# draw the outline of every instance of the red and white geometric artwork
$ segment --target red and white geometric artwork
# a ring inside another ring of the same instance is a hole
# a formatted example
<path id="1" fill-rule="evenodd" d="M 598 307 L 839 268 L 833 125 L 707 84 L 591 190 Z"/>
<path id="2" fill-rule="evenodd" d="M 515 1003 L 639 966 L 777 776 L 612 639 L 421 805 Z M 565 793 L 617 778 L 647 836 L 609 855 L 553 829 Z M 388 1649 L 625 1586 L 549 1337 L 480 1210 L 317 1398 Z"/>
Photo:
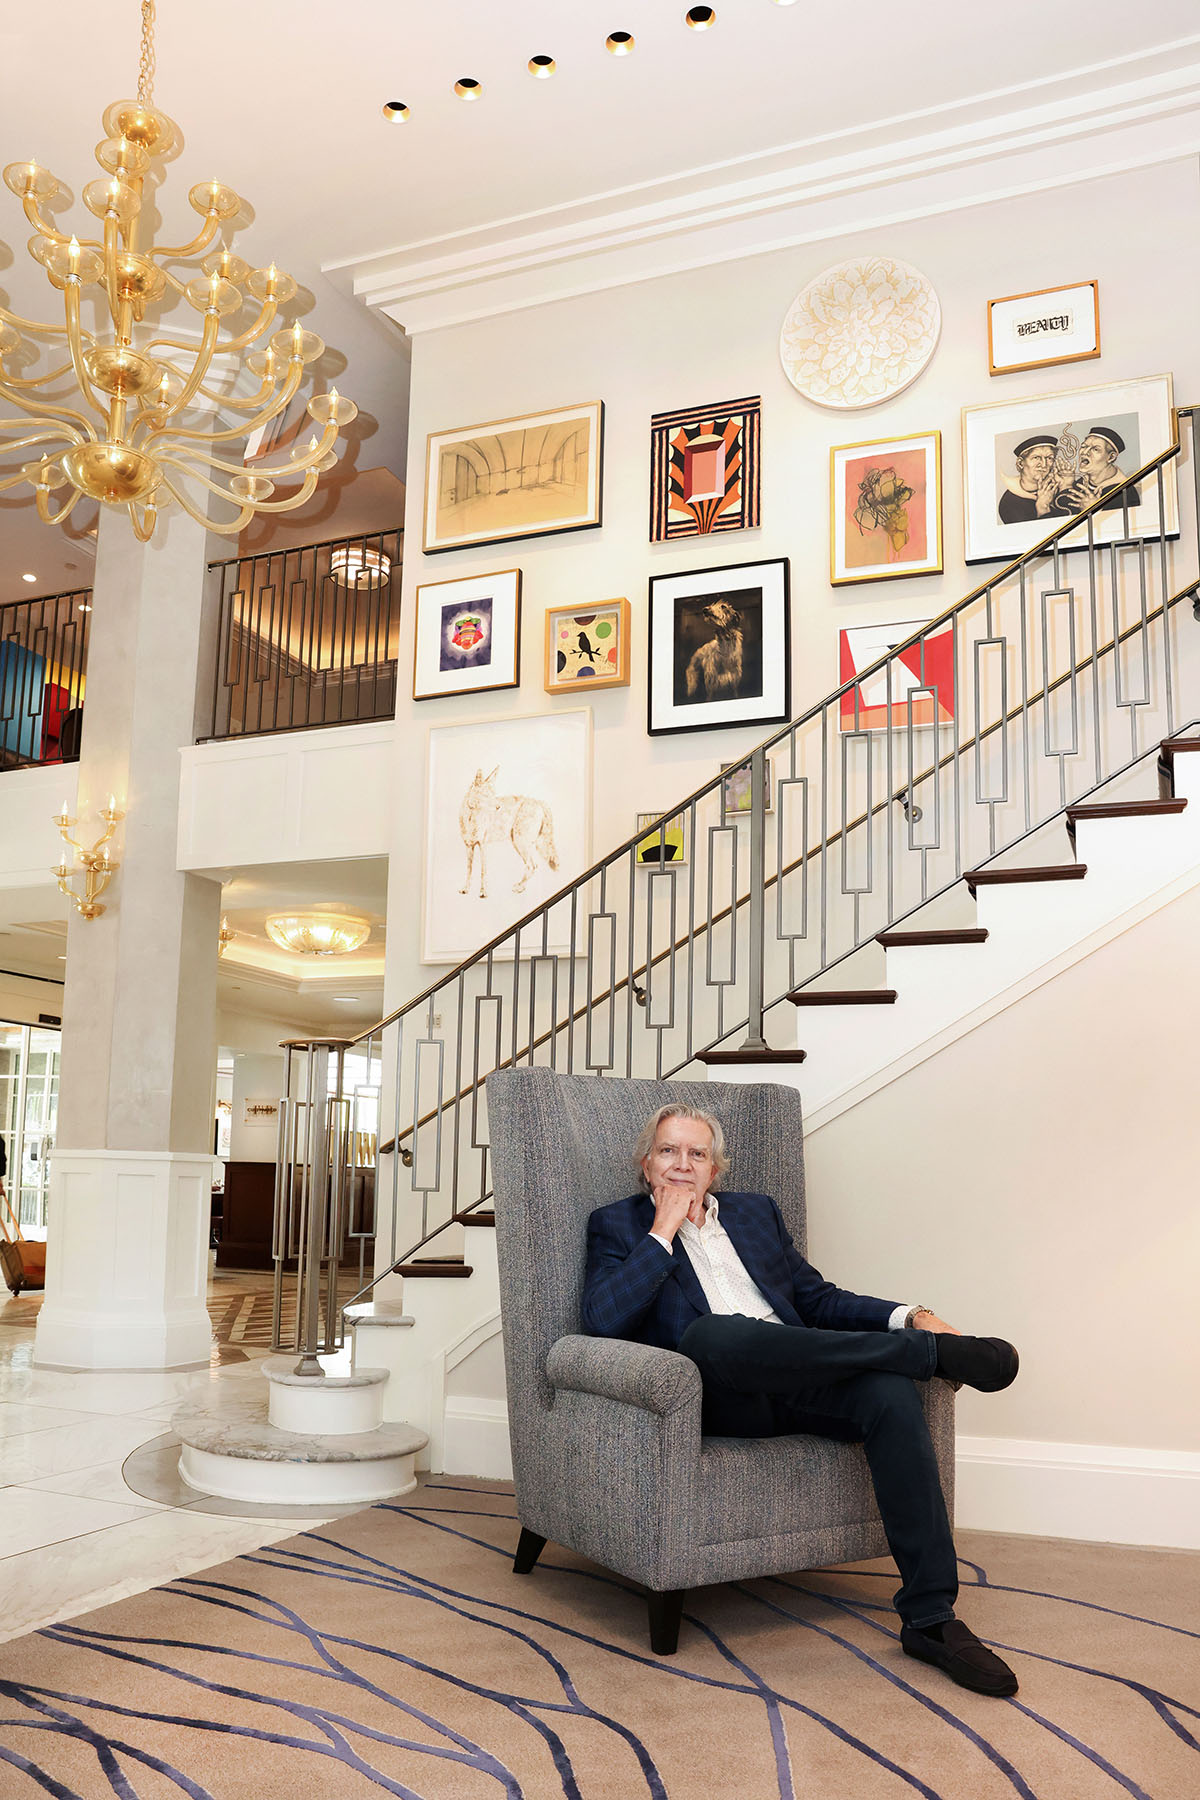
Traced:
<path id="1" fill-rule="evenodd" d="M 841 694 L 839 725 L 842 731 L 908 728 L 909 721 L 918 726 L 934 723 L 945 724 L 955 720 L 954 628 L 949 624 L 894 653 L 924 627 L 924 621 L 907 621 L 842 629 L 839 636 L 839 682 L 845 684 L 886 657 L 890 661 Z"/>
<path id="2" fill-rule="evenodd" d="M 650 537 L 652 542 L 758 527 L 761 397 L 754 396 L 724 403 L 656 414 L 651 418 L 651 492 Z"/>

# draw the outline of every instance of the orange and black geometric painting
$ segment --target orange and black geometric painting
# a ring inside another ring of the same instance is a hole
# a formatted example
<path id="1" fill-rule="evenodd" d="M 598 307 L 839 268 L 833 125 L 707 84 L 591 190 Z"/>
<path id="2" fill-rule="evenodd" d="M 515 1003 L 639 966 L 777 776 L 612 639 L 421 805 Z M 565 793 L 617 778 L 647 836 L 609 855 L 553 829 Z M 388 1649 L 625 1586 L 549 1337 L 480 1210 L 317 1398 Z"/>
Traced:
<path id="1" fill-rule="evenodd" d="M 751 397 L 720 404 L 652 415 L 651 423 L 651 475 L 650 542 L 655 542 L 759 526 L 761 397 Z"/>

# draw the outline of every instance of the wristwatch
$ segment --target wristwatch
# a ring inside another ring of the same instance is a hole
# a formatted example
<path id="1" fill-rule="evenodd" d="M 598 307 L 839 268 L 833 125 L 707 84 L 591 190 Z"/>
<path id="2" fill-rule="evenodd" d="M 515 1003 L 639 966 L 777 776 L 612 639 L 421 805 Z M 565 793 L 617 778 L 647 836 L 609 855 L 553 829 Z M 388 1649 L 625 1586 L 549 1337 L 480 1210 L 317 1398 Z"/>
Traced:
<path id="1" fill-rule="evenodd" d="M 933 1310 L 922 1303 L 911 1306 L 905 1316 L 904 1324 L 905 1328 L 913 1328 L 915 1319 L 918 1314 L 924 1312 L 930 1312 Z"/>

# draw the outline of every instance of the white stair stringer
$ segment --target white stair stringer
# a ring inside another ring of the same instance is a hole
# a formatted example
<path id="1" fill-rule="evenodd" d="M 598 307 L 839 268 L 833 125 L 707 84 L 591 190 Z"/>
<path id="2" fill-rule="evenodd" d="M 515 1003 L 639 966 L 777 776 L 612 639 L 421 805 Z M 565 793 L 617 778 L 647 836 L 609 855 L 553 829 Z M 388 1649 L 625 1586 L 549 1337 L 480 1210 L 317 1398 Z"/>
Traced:
<path id="1" fill-rule="evenodd" d="M 807 1053 L 804 1061 L 765 1076 L 797 1086 L 806 1101 L 806 1130 L 815 1130 L 1200 882 L 1200 754 L 1181 754 L 1175 761 L 1175 795 L 1190 802 L 1180 814 L 1079 819 L 1076 832 L 1076 857 L 1088 870 L 1081 880 L 979 886 L 976 901 L 978 925 L 989 931 L 986 943 L 895 946 L 887 949 L 885 986 L 897 990 L 893 1005 L 796 1007 L 796 1045 Z M 713 1071 L 721 1080 L 763 1080 L 764 1070 L 748 1063 Z"/>
<path id="2" fill-rule="evenodd" d="M 506 1411 L 487 1396 L 447 1398 L 447 1378 L 455 1366 L 486 1345 L 495 1368 L 492 1386 L 502 1385 L 502 1352 L 499 1331 L 499 1288 L 494 1227 L 477 1225 L 466 1233 L 466 1256 L 473 1273 L 468 1277 L 404 1277 L 403 1313 L 382 1321 L 374 1308 L 351 1309 L 347 1318 L 353 1329 L 353 1367 L 372 1365 L 388 1370 L 383 1395 L 383 1420 L 405 1420 L 429 1440 L 418 1455 L 418 1468 L 481 1475 L 497 1474 L 497 1429 L 507 1447 Z M 464 1455 L 488 1466 L 459 1467 Z M 464 1430 L 463 1420 L 478 1423 L 479 1431 Z M 448 1447 L 454 1455 L 450 1464 L 445 1460 Z"/>

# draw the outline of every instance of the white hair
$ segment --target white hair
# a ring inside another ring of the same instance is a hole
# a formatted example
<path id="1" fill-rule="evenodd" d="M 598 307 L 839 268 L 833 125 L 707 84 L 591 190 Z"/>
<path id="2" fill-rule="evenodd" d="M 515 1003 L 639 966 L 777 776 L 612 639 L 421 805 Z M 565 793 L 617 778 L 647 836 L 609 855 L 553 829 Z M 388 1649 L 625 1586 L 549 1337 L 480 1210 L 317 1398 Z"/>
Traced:
<path id="1" fill-rule="evenodd" d="M 720 1122 L 710 1113 L 690 1105 L 676 1102 L 662 1106 L 649 1118 L 638 1138 L 634 1153 L 634 1158 L 640 1187 L 648 1193 L 649 1185 L 642 1166 L 654 1147 L 659 1126 L 667 1118 L 678 1117 L 703 1123 L 710 1131 L 712 1142 L 712 1155 L 717 1178 L 723 1176 L 730 1168 L 730 1159 L 726 1150 L 724 1134 Z"/>

